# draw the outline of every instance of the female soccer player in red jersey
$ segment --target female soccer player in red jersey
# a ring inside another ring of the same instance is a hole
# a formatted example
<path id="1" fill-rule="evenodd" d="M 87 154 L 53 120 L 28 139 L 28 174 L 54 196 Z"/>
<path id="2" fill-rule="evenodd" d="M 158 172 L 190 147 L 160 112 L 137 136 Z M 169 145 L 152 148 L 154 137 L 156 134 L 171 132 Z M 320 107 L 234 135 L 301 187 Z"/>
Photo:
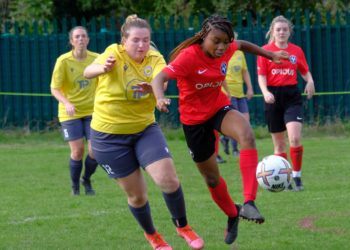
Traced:
<path id="1" fill-rule="evenodd" d="M 301 48 L 289 42 L 293 27 L 291 22 L 283 16 L 278 16 L 274 18 L 266 35 L 270 42 L 262 48 L 272 52 L 283 50 L 289 53 L 289 60 L 285 60 L 282 64 L 277 64 L 259 56 L 257 60 L 258 68 L 258 79 L 259 85 L 265 100 L 265 114 L 269 132 L 271 133 L 274 146 L 274 154 L 281 156 L 287 159 L 285 136 L 286 130 L 288 136 L 290 148 L 290 156 L 292 164 L 293 173 L 293 177 L 295 185 L 294 190 L 299 191 L 304 189 L 301 179 L 301 171 L 303 151 L 303 147 L 301 143 L 301 136 L 303 117 L 302 98 L 297 86 L 297 71 L 299 71 L 306 83 L 305 90 L 308 100 L 314 95 L 315 91 L 314 82 L 303 52 Z"/>
<path id="2" fill-rule="evenodd" d="M 240 112 L 233 109 L 227 96 L 220 90 L 225 79 L 228 63 L 234 52 L 238 49 L 248 52 L 265 56 L 277 63 L 283 58 L 288 58 L 288 54 L 284 52 L 269 52 L 257 46 L 246 41 L 234 40 L 234 32 L 231 22 L 223 17 L 215 15 L 208 18 L 203 22 L 201 31 L 183 42 L 172 52 L 171 63 L 156 76 L 152 82 L 153 91 L 157 100 L 157 108 L 164 112 L 168 112 L 169 99 L 165 98 L 163 85 L 170 79 L 176 79 L 179 91 L 179 105 L 180 117 L 183 127 L 188 147 L 193 158 L 208 187 L 213 199 L 220 208 L 228 217 L 227 227 L 225 231 L 225 243 L 230 244 L 237 238 L 239 216 L 260 223 L 264 223 L 264 218 L 259 212 L 254 203 L 258 186 L 255 176 L 258 159 L 254 135 L 249 124 Z M 216 162 L 214 129 L 237 140 L 241 146 L 240 168 L 243 180 L 244 198 L 244 204 L 242 208 L 234 203 L 229 194 L 225 181 L 221 176 Z"/>

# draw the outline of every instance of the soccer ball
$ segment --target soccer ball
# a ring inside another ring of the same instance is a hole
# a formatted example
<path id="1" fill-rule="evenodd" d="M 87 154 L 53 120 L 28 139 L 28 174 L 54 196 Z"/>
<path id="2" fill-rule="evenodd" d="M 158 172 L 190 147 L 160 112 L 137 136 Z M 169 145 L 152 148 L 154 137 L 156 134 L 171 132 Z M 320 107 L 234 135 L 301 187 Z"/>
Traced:
<path id="1" fill-rule="evenodd" d="M 270 155 L 262 159 L 258 164 L 256 172 L 256 177 L 259 184 L 262 188 L 272 192 L 279 192 L 284 190 L 290 185 L 291 181 L 291 167 L 288 161 L 282 157 L 274 155 Z"/>

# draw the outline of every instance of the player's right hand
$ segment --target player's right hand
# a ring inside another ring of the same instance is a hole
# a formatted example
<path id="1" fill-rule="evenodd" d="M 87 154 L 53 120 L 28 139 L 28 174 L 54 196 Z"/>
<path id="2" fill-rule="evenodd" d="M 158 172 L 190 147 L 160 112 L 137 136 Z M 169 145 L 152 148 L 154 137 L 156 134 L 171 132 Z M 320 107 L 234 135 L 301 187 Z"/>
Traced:
<path id="1" fill-rule="evenodd" d="M 104 65 L 104 72 L 110 72 L 115 64 L 116 63 L 116 59 L 115 57 L 111 55 L 111 56 L 108 57 Z"/>
<path id="2" fill-rule="evenodd" d="M 72 106 L 72 104 L 68 102 L 68 103 L 63 104 L 65 105 L 66 113 L 69 114 L 67 115 L 71 117 L 74 116 L 75 112 L 75 108 L 73 104 Z"/>
<path id="3" fill-rule="evenodd" d="M 268 92 L 263 95 L 264 97 L 265 102 L 269 104 L 273 104 L 275 101 L 274 95 L 270 92 Z"/>
<path id="4" fill-rule="evenodd" d="M 171 100 L 167 98 L 160 98 L 162 99 L 157 99 L 157 103 L 156 105 L 157 109 L 161 112 L 165 112 L 167 113 L 169 112 L 168 107 L 169 104 L 170 106 Z"/>

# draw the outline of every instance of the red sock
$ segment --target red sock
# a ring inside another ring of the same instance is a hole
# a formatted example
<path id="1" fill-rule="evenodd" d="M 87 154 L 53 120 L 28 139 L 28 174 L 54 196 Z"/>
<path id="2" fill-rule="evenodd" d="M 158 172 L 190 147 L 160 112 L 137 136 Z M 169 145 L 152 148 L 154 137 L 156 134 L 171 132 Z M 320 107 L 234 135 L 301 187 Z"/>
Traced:
<path id="1" fill-rule="evenodd" d="M 258 163 L 258 154 L 256 149 L 246 149 L 240 151 L 240 168 L 242 179 L 243 184 L 243 188 L 244 202 L 246 202 L 250 200 L 254 201 L 256 199 L 256 195 L 258 187 L 258 184 L 256 178 L 256 170 Z"/>
<path id="2" fill-rule="evenodd" d="M 275 153 L 274 155 L 283 157 L 284 159 L 288 160 L 288 156 L 286 152 L 282 152 L 284 153 L 277 153 L 279 154 Z"/>
<path id="3" fill-rule="evenodd" d="M 229 217 L 236 217 L 238 213 L 235 205 L 228 192 L 227 186 L 225 181 L 220 175 L 220 179 L 218 184 L 215 188 L 208 187 L 211 194 L 212 198 L 215 202 L 225 214 Z"/>
<path id="4" fill-rule="evenodd" d="M 215 130 L 214 129 L 215 139 L 216 137 L 215 144 L 215 153 L 217 157 L 219 150 L 219 136 L 217 131 Z"/>
<path id="5" fill-rule="evenodd" d="M 290 158 L 291 156 L 292 167 L 293 171 L 298 172 L 302 171 L 301 170 L 302 164 L 303 150 L 303 146 L 298 146 L 300 147 L 290 147 Z"/>

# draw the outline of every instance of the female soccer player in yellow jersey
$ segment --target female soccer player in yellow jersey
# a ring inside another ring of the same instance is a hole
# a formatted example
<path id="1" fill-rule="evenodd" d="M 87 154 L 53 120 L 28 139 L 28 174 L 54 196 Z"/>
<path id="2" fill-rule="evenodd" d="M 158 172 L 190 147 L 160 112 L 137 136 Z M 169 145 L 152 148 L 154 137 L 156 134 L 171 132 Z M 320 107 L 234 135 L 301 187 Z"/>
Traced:
<path id="1" fill-rule="evenodd" d="M 84 155 L 84 136 L 88 143 L 88 154 L 85 159 L 85 171 L 82 180 L 87 196 L 96 194 L 91 185 L 90 177 L 95 172 L 97 165 L 92 153 L 90 141 L 90 125 L 93 108 L 94 98 L 96 86 L 96 79 L 87 79 L 83 77 L 83 72 L 86 67 L 94 61 L 98 54 L 87 50 L 87 46 L 89 42 L 87 30 L 81 26 L 76 26 L 69 33 L 69 40 L 72 47 L 72 50 L 62 55 L 57 59 L 52 76 L 51 85 L 51 93 L 56 98 L 59 103 L 58 110 L 58 117 L 61 124 L 64 138 L 69 143 L 70 149 L 70 162 L 69 162 L 72 185 L 72 195 L 80 195 L 79 182 L 82 169 L 82 159 Z"/>
<path id="2" fill-rule="evenodd" d="M 172 248 L 157 231 L 154 226 L 148 201 L 146 183 L 140 168 L 145 170 L 159 187 L 163 194 L 164 199 L 170 212 L 178 234 L 183 238 L 192 249 L 200 249 L 204 248 L 204 242 L 191 228 L 187 223 L 184 198 L 180 183 L 175 171 L 174 164 L 164 137 L 155 120 L 154 112 L 155 108 L 155 99 L 149 82 L 167 65 L 162 55 L 150 47 L 151 35 L 151 29 L 148 22 L 134 15 L 130 15 L 121 28 L 122 44 L 112 44 L 89 66 L 84 70 L 84 76 L 88 78 L 99 77 L 96 93 L 93 117 L 91 125 L 92 148 L 97 161 L 106 171 L 110 177 L 114 178 L 127 195 L 129 208 L 134 217 L 144 231 L 144 235 L 155 250 L 168 250 Z"/>

